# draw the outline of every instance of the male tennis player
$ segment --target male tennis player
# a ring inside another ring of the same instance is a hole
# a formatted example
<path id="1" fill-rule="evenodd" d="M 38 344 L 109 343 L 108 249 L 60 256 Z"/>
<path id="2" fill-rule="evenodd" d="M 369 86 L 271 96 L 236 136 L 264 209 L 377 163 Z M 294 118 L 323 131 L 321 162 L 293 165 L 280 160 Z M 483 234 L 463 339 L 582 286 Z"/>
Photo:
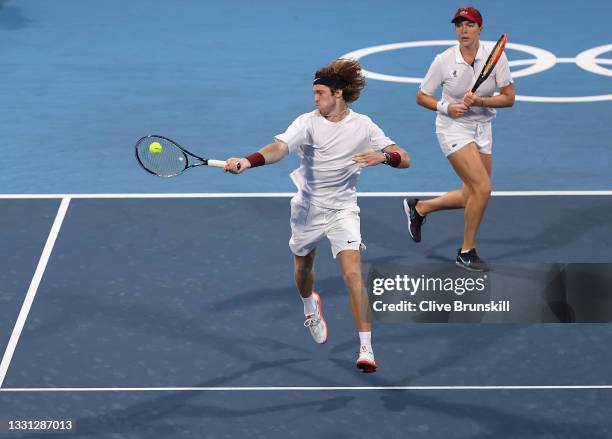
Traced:
<path id="1" fill-rule="evenodd" d="M 350 110 L 348 104 L 357 100 L 366 83 L 357 60 L 338 59 L 316 72 L 312 87 L 316 110 L 300 115 L 284 133 L 275 136 L 275 142 L 244 158 L 228 158 L 225 170 L 237 174 L 254 167 L 277 162 L 292 151 L 301 157 L 301 165 L 290 175 L 299 190 L 291 201 L 291 235 L 289 246 L 294 256 L 296 285 L 304 304 L 305 324 L 316 343 L 326 343 L 328 330 L 323 313 L 321 296 L 313 290 L 315 277 L 313 269 L 317 244 L 324 236 L 330 240 L 333 257 L 339 259 L 344 281 L 349 293 L 353 317 L 359 334 L 360 347 L 356 366 L 366 373 L 377 371 L 371 343 L 371 327 L 367 297 L 364 293 L 360 262 L 360 251 L 364 249 L 360 229 L 359 208 L 357 204 L 356 185 L 361 168 L 383 163 L 395 168 L 406 168 L 411 164 L 407 153 L 399 147 L 368 117 Z"/>
<path id="2" fill-rule="evenodd" d="M 506 54 L 502 55 L 488 79 L 484 81 L 475 94 L 470 91 L 493 47 L 480 43 L 483 21 L 480 12 L 472 7 L 461 7 L 452 18 L 459 43 L 436 56 L 417 93 L 416 101 L 419 105 L 437 112 L 436 123 L 436 132 L 442 151 L 463 183 L 463 187 L 430 200 L 404 199 L 404 209 L 408 218 L 408 229 L 413 240 L 419 243 L 421 239 L 421 227 L 427 214 L 440 210 L 464 208 L 464 238 L 456 258 L 457 265 L 473 271 L 488 271 L 488 264 L 479 257 L 475 248 L 477 232 L 489 200 L 491 189 L 492 153 L 492 120 L 495 116 L 497 108 L 512 106 L 515 100 L 515 92 Z M 438 102 L 433 93 L 442 86 L 442 98 Z M 493 96 L 498 86 L 500 95 Z"/>

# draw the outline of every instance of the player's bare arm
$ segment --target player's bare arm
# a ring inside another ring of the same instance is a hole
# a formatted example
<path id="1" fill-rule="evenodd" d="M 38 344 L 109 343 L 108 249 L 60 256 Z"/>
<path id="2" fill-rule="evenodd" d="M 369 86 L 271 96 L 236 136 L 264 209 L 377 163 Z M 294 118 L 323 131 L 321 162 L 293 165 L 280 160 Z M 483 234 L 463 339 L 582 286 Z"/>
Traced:
<path id="1" fill-rule="evenodd" d="M 459 117 L 464 115 L 470 108 L 464 102 L 460 103 L 448 104 L 442 106 L 442 108 L 438 107 L 439 101 L 435 97 L 418 90 L 417 93 L 416 100 L 417 104 L 433 111 L 443 111 L 453 117 Z"/>
<path id="2" fill-rule="evenodd" d="M 372 151 L 356 154 L 352 157 L 353 161 L 358 162 L 362 168 L 373 166 L 380 164 L 388 164 L 393 165 L 391 153 L 398 153 L 401 159 L 394 167 L 401 168 L 408 168 L 411 164 L 410 158 L 404 149 L 395 144 L 393 144 L 386 147 L 381 151 Z"/>
<path id="3" fill-rule="evenodd" d="M 501 88 L 500 87 L 499 95 L 486 97 L 482 97 L 469 91 L 464 95 L 463 103 L 469 107 L 474 106 L 496 108 L 501 108 L 512 107 L 515 101 L 515 89 L 513 83 Z"/>
<path id="4" fill-rule="evenodd" d="M 252 167 L 265 164 L 272 164 L 278 162 L 288 154 L 288 147 L 286 143 L 278 141 L 262 148 L 256 153 L 249 156 L 241 158 L 231 157 L 227 159 L 227 163 L 225 167 L 225 172 L 229 172 L 235 174 L 239 174 Z M 258 161 L 258 163 L 253 163 L 254 161 Z"/>

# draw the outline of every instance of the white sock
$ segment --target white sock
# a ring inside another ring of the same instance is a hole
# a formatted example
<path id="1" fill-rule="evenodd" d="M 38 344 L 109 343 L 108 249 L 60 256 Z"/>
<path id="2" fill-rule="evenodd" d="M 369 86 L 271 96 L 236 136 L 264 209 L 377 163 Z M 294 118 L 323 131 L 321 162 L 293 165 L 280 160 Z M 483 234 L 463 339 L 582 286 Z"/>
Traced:
<path id="1" fill-rule="evenodd" d="M 372 351 L 371 342 L 371 331 L 367 331 L 369 332 L 359 332 L 360 344 L 361 346 L 365 346 L 369 349 L 368 350 Z"/>
<path id="2" fill-rule="evenodd" d="M 314 314 L 316 310 L 316 300 L 314 294 L 312 294 L 307 298 L 303 298 L 302 296 L 302 300 L 304 304 L 304 315 Z"/>

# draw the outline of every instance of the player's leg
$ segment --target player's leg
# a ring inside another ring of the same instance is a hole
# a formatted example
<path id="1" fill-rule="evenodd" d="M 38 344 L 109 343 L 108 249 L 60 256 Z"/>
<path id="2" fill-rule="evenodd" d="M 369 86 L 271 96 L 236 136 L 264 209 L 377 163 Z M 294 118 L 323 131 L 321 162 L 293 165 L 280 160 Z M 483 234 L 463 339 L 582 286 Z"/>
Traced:
<path id="1" fill-rule="evenodd" d="M 463 182 L 467 197 L 464 210 L 464 239 L 456 261 L 466 268 L 479 270 L 488 268 L 484 262 L 478 257 L 475 251 L 477 233 L 490 197 L 491 185 L 489 174 L 491 162 L 486 165 L 481 157 L 483 154 L 479 153 L 476 143 L 471 143 L 448 156 L 454 170 Z"/>
<path id="2" fill-rule="evenodd" d="M 484 166 L 489 177 L 489 181 L 491 181 L 492 171 L 492 148 L 493 144 L 492 129 L 492 122 L 482 124 L 478 124 L 475 142 L 478 148 L 480 159 Z"/>
<path id="3" fill-rule="evenodd" d="M 404 200 L 403 205 L 408 222 L 408 231 L 414 242 L 421 242 L 421 229 L 427 215 L 436 211 L 443 210 L 464 208 L 467 202 L 468 192 L 464 184 L 462 188 L 450 191 L 432 199 L 426 200 L 420 200 L 416 198 Z M 477 126 L 473 126 L 459 123 L 452 121 L 436 121 L 436 133 L 442 151 L 447 158 L 451 155 L 456 153 L 466 145 L 474 141 L 478 132 Z"/>
<path id="4" fill-rule="evenodd" d="M 435 211 L 444 210 L 464 208 L 467 201 L 467 192 L 464 184 L 462 188 L 448 192 L 440 196 L 426 200 L 419 200 L 415 207 L 417 211 L 421 216 L 425 216 Z M 480 158 L 484 166 L 486 171 L 490 179 L 492 170 L 492 155 L 480 153 Z"/>
<path id="5" fill-rule="evenodd" d="M 356 328 L 360 332 L 367 332 L 371 331 L 371 322 L 369 312 L 368 300 L 363 283 L 359 250 L 342 250 L 337 256 L 339 260 L 343 278 L 346 287 L 349 293 L 349 299 L 352 313 Z"/>
<path id="6" fill-rule="evenodd" d="M 302 299 L 304 306 L 304 315 L 305 317 L 304 326 L 308 328 L 315 342 L 321 344 L 326 342 L 328 337 L 328 331 L 326 321 L 324 317 L 321 297 L 314 289 L 315 272 L 314 271 L 314 262 L 316 254 L 316 249 L 304 256 L 294 255 L 294 275 L 296 286 Z"/>
<path id="7" fill-rule="evenodd" d="M 360 346 L 358 358 L 355 365 L 364 372 L 369 373 L 375 372 L 377 367 L 375 360 L 371 343 L 371 316 L 367 294 L 363 282 L 361 270 L 360 250 L 342 250 L 337 256 L 339 260 L 344 281 L 349 293 L 349 298 L 354 322 L 359 334 L 360 342 Z"/>
<path id="8" fill-rule="evenodd" d="M 303 256 L 294 255 L 294 277 L 296 286 L 301 297 L 304 307 L 304 326 L 308 328 L 311 335 L 316 343 L 322 344 L 326 342 L 328 337 L 328 330 L 322 307 L 322 299 L 314 289 L 315 274 L 314 269 L 314 262 L 316 254 L 316 249 L 312 249 L 309 253 Z"/>
<path id="9" fill-rule="evenodd" d="M 365 372 L 375 372 L 376 368 L 371 342 L 371 324 L 368 299 L 364 286 L 362 277 L 360 252 L 366 249 L 361 240 L 359 209 L 356 205 L 355 207 L 338 211 L 329 217 L 327 228 L 327 236 L 331 243 L 333 256 L 338 258 L 344 282 L 348 291 L 351 310 L 360 341 L 359 354 L 356 365 Z"/>
<path id="10" fill-rule="evenodd" d="M 492 172 L 492 154 L 490 154 L 480 153 L 480 158 L 485 168 L 490 180 L 491 180 Z"/>
<path id="11" fill-rule="evenodd" d="M 433 212 L 441 210 L 455 209 L 464 208 L 467 200 L 467 194 L 464 186 L 463 188 L 451 191 L 432 199 L 424 200 L 419 200 L 415 207 L 421 216 L 425 216 Z"/>
<path id="12" fill-rule="evenodd" d="M 295 283 L 301 297 L 305 299 L 309 298 L 312 294 L 315 280 L 314 263 L 316 253 L 316 249 L 313 249 L 310 253 L 304 256 L 294 255 L 294 275 Z"/>
<path id="13" fill-rule="evenodd" d="M 316 253 L 316 244 L 324 235 L 324 216 L 314 207 L 296 196 L 291 202 L 291 237 L 289 241 L 289 246 L 294 256 L 294 277 L 296 286 L 303 302 L 305 319 L 304 323 L 316 343 L 325 343 L 328 335 L 327 325 L 323 314 L 322 301 L 319 295 L 313 290 L 315 281 L 314 264 Z"/>
<path id="14" fill-rule="evenodd" d="M 357 330 L 361 332 L 370 331 L 371 327 L 368 310 L 369 310 L 367 296 L 364 289 L 361 268 L 361 251 L 366 248 L 361 239 L 359 209 L 356 205 L 354 208 L 340 210 L 329 216 L 329 221 L 327 225 L 327 236 L 330 241 L 334 258 L 338 258 L 345 285 L 348 290 L 352 313 Z"/>

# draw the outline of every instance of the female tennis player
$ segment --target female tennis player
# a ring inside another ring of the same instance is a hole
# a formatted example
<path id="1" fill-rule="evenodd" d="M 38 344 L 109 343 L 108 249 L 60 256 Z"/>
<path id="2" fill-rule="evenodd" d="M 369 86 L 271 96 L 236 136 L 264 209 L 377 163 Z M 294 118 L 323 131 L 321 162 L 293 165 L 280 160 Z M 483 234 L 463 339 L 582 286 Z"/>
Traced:
<path id="1" fill-rule="evenodd" d="M 225 171 L 237 174 L 254 167 L 276 163 L 289 153 L 297 153 L 301 158 L 300 167 L 290 174 L 299 191 L 291 200 L 291 235 L 289 246 L 294 256 L 294 272 L 295 282 L 304 304 L 305 324 L 316 343 L 326 343 L 328 330 L 323 313 L 321 296 L 314 291 L 315 274 L 313 269 L 317 243 L 325 236 L 330 241 L 334 259 L 338 257 L 344 281 L 349 293 L 353 317 L 359 334 L 360 347 L 356 366 L 364 372 L 375 372 L 377 367 L 371 344 L 371 325 L 368 301 L 361 274 L 360 251 L 365 250 L 360 231 L 360 220 L 356 192 L 357 179 L 362 168 L 383 163 L 395 168 L 406 168 L 411 164 L 407 153 L 393 142 L 369 117 L 350 110 L 348 104 L 357 100 L 366 83 L 357 60 L 338 59 L 316 72 L 312 87 L 316 110 L 300 115 L 284 132 L 275 137 L 275 142 L 244 158 L 229 157 Z"/>
<path id="2" fill-rule="evenodd" d="M 430 200 L 404 199 L 404 209 L 408 218 L 408 229 L 413 240 L 419 243 L 421 239 L 421 227 L 427 215 L 438 210 L 464 208 L 464 238 L 456 258 L 457 265 L 476 271 L 488 271 L 488 264 L 479 257 L 476 251 L 476 235 L 491 193 L 492 149 L 492 121 L 496 113 L 495 108 L 511 107 L 515 100 L 515 92 L 506 54 L 502 55 L 488 79 L 481 84 L 476 93 L 470 92 L 493 46 L 480 43 L 483 21 L 480 12 L 472 7 L 461 7 L 452 18 L 459 44 L 448 49 L 435 57 L 417 93 L 416 100 L 419 105 L 437 112 L 436 123 L 436 133 L 442 150 L 463 183 L 463 187 Z M 433 94 L 442 86 L 442 98 L 438 101 Z M 493 96 L 498 86 L 500 95 Z"/>

